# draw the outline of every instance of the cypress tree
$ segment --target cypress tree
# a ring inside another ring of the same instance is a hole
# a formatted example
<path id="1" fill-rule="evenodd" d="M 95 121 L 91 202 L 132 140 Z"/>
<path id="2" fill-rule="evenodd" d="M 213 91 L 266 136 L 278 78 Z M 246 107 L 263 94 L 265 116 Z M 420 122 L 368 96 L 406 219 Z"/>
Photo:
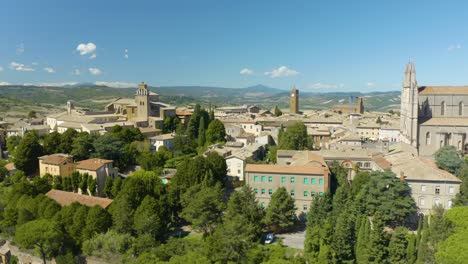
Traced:
<path id="1" fill-rule="evenodd" d="M 424 219 L 423 226 L 420 233 L 420 237 L 421 237 L 419 242 L 417 256 L 417 262 L 415 263 L 425 263 L 429 256 L 428 239 L 429 228 L 428 223 L 428 219 L 426 216 Z"/>
<path id="2" fill-rule="evenodd" d="M 198 145 L 200 146 L 204 146 L 206 141 L 205 128 L 205 120 L 204 118 L 200 118 L 200 121 L 198 133 Z"/>
<path id="3" fill-rule="evenodd" d="M 399 264 L 403 264 L 407 263 L 406 257 L 407 251 L 408 241 L 407 237 L 408 231 L 405 227 L 397 227 L 391 238 L 388 249 L 389 255 L 389 259 L 391 263 Z"/>
<path id="4" fill-rule="evenodd" d="M 384 230 L 384 223 L 382 218 L 379 212 L 377 212 L 372 219 L 373 223 L 369 238 L 369 263 L 383 263 L 387 256 L 387 239 Z"/>
<path id="5" fill-rule="evenodd" d="M 407 263 L 410 264 L 414 264 L 416 261 L 416 240 L 417 239 L 416 235 L 410 235 L 410 240 L 409 238 L 408 244 L 406 256 Z"/>
<path id="6" fill-rule="evenodd" d="M 357 263 L 368 263 L 368 246 L 370 229 L 369 226 L 369 221 L 366 216 L 365 216 L 361 218 L 360 225 L 356 242 L 356 247 L 355 251 L 356 259 Z"/>

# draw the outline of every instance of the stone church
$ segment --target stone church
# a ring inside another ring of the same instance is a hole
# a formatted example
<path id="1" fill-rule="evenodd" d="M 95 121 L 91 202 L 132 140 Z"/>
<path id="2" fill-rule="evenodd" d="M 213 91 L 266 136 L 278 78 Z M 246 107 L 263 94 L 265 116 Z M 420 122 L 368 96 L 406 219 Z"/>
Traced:
<path id="1" fill-rule="evenodd" d="M 421 156 L 431 156 L 439 149 L 444 146 L 449 145 L 455 146 L 458 150 L 465 151 L 468 147 L 467 141 L 468 129 L 468 86 L 418 86 L 417 84 L 415 67 L 414 63 L 408 63 L 405 70 L 401 97 L 400 133 L 402 142 L 406 144 L 410 151 Z"/>

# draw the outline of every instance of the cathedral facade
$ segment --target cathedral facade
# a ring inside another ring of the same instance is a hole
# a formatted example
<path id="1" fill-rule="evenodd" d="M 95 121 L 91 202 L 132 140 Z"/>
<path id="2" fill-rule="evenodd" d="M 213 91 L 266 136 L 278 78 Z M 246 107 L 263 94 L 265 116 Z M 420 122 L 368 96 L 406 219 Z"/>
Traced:
<path id="1" fill-rule="evenodd" d="M 447 145 L 451 145 L 464 152 L 468 147 L 467 141 L 468 129 L 468 86 L 417 86 L 415 66 L 413 63 L 408 63 L 406 67 L 401 96 L 401 110 L 400 121 L 401 141 L 406 144 L 413 153 L 423 156 L 431 156 L 440 148 Z"/>

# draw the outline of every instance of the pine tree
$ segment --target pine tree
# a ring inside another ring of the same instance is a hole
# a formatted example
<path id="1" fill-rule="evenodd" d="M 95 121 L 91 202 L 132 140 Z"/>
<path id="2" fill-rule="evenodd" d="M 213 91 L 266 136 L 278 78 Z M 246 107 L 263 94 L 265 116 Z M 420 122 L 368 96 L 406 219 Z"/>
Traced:
<path id="1" fill-rule="evenodd" d="M 270 202 L 266 211 L 265 224 L 270 227 L 273 231 L 280 232 L 288 230 L 295 225 L 295 213 L 296 209 L 294 200 L 287 191 L 285 187 L 280 187 L 272 194 Z"/>
<path id="2" fill-rule="evenodd" d="M 333 235 L 331 245 L 331 249 L 334 263 L 353 263 L 355 258 L 354 253 L 354 247 L 352 242 L 355 238 L 354 233 L 354 228 L 352 216 L 349 209 L 347 209 L 340 214 L 337 220 Z"/>
<path id="3" fill-rule="evenodd" d="M 391 238 L 388 249 L 389 257 L 390 262 L 393 264 L 393 263 L 398 264 L 403 264 L 407 263 L 407 258 L 406 254 L 407 254 L 408 241 L 407 237 L 408 231 L 405 227 L 397 227 L 394 232 Z"/>
<path id="4" fill-rule="evenodd" d="M 114 182 L 113 177 L 107 177 L 105 183 L 105 185 L 103 191 L 106 197 L 111 198 L 113 198 L 112 192 L 113 182 Z"/>
<path id="5" fill-rule="evenodd" d="M 369 242 L 369 263 L 383 263 L 387 256 L 387 239 L 384 230 L 384 223 L 382 217 L 378 211 L 374 216 L 372 220 L 372 228 L 370 233 Z"/>

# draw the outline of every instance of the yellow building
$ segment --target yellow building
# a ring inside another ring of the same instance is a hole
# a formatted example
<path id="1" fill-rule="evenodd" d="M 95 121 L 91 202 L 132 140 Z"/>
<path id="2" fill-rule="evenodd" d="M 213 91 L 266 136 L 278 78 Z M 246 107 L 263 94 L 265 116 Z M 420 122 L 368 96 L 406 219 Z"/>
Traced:
<path id="1" fill-rule="evenodd" d="M 112 167 L 113 162 L 112 160 L 108 160 L 96 158 L 91 158 L 93 159 L 84 160 L 77 163 L 76 167 L 76 171 L 82 174 L 86 173 L 96 180 L 97 184 L 97 194 L 102 197 L 103 191 L 107 177 L 113 177 L 117 175 L 117 171 Z"/>
<path id="2" fill-rule="evenodd" d="M 73 161 L 73 156 L 66 154 L 60 153 L 56 153 L 58 154 L 53 154 L 39 157 L 39 163 L 40 175 L 42 176 L 46 174 L 50 174 L 54 176 L 68 176 L 74 171 L 75 165 Z"/>

